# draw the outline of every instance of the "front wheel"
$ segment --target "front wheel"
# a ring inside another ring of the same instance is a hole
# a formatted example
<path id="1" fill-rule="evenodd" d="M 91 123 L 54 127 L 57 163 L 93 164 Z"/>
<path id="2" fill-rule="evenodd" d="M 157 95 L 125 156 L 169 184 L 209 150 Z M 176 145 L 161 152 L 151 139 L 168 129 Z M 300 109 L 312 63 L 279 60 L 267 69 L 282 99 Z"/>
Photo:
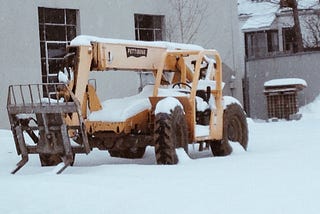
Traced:
<path id="1" fill-rule="evenodd" d="M 46 167 L 47 166 L 55 166 L 63 162 L 63 156 L 62 156 L 58 154 L 50 154 L 40 153 L 39 156 L 40 161 L 41 165 L 42 166 Z M 75 159 L 75 154 L 73 154 L 72 157 L 72 159 L 70 163 L 70 166 L 73 166 Z"/>
<path id="2" fill-rule="evenodd" d="M 62 160 L 60 156 L 60 155 L 51 154 L 47 154 L 41 153 L 40 155 L 39 153 L 40 163 L 41 161 L 41 166 L 55 166 L 62 162 Z"/>
<path id="3" fill-rule="evenodd" d="M 109 153 L 111 157 L 125 158 L 132 159 L 138 159 L 143 157 L 145 153 L 146 147 L 135 147 L 131 148 L 127 148 L 122 150 L 116 150 L 112 149 L 108 150 Z"/>
<path id="4" fill-rule="evenodd" d="M 218 140 L 210 141 L 211 150 L 214 156 L 225 156 L 231 154 L 232 148 L 229 143 L 229 141 L 239 142 L 242 147 L 246 150 L 248 145 L 248 129 L 246 117 L 245 113 L 240 105 L 235 103 L 231 103 L 233 104 L 228 105 L 224 111 L 223 120 L 223 140 Z"/>
<path id="5" fill-rule="evenodd" d="M 176 106 L 174 110 L 170 114 L 164 113 L 158 113 L 155 117 L 155 132 L 154 130 L 155 138 L 155 151 L 157 164 L 178 164 L 178 159 L 175 148 L 182 147 L 188 153 L 188 140 L 187 125 L 184 113 L 180 106 Z"/>

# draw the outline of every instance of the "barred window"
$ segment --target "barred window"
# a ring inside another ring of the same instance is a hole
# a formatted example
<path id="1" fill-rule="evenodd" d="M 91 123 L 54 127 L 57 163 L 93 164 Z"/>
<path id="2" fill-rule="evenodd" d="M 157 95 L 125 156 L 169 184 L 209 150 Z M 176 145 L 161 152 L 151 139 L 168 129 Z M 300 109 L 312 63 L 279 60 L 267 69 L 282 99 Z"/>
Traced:
<path id="1" fill-rule="evenodd" d="M 62 9 L 50 8 L 38 7 L 39 28 L 40 46 L 41 57 L 42 83 L 48 83 L 57 82 L 57 73 L 62 69 L 63 63 L 63 58 L 66 52 L 66 47 L 70 42 L 77 34 L 77 20 L 78 10 L 70 9 Z"/>
<path id="2" fill-rule="evenodd" d="M 151 41 L 158 41 L 163 40 L 163 24 L 164 16 L 154 15 L 148 15 L 136 14 L 134 15 L 135 25 L 135 36 L 136 40 Z"/>

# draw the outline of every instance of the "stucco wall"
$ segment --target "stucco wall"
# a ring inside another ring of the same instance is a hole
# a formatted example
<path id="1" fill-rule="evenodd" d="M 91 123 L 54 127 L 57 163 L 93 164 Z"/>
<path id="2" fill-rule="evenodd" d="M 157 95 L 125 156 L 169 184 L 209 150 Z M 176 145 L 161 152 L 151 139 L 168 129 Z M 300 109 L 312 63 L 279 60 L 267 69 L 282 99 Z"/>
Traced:
<path id="1" fill-rule="evenodd" d="M 3 78 L 1 83 L 0 100 L 0 114 L 2 121 L 0 124 L 0 128 L 8 128 L 6 105 L 7 88 L 9 84 L 34 83 L 41 83 L 41 77 L 40 52 L 39 41 L 38 18 L 38 7 L 63 8 L 78 9 L 80 14 L 80 33 L 83 34 L 124 39 L 135 39 L 134 26 L 134 13 L 160 15 L 168 16 L 174 14 L 168 3 L 169 0 L 157 1 L 159 0 L 124 0 L 120 1 L 100 0 L 95 1 L 87 0 L 70 1 L 60 0 L 36 0 L 32 1 L 14 0 L 9 1 L 5 0 L 0 0 L 0 27 L 1 31 L 0 38 L 0 73 Z M 222 59 L 226 65 L 232 69 L 236 77 L 236 88 L 234 93 L 237 98 L 242 99 L 242 90 L 241 79 L 243 72 L 242 56 L 239 56 L 240 52 L 240 41 L 238 31 L 237 4 L 236 1 L 230 0 L 225 1 L 215 0 L 209 0 L 208 11 L 210 12 L 204 22 L 203 27 L 198 30 L 197 39 L 197 43 L 208 48 L 215 48 L 221 53 Z M 98 77 L 98 87 L 104 87 L 106 88 L 102 98 L 113 96 L 112 86 L 105 87 L 105 80 L 102 78 L 121 78 L 113 76 L 116 74 L 109 74 L 104 77 Z M 135 76 L 125 75 L 130 79 L 132 83 L 122 88 L 130 92 L 135 88 L 138 81 Z"/>
<path id="2" fill-rule="evenodd" d="M 8 128 L 8 120 L 6 108 L 7 89 L 9 84 L 13 84 L 35 82 L 41 82 L 40 61 L 39 39 L 37 27 L 38 28 L 37 11 L 33 4 L 23 3 L 23 1 L 9 1 L 1 0 L 0 15 L 0 27 L 1 31 L 0 36 L 0 69 L 1 79 L 0 102 L 0 114 L 1 120 L 0 127 L 4 127 Z"/>
<path id="3" fill-rule="evenodd" d="M 305 80 L 309 86 L 299 93 L 298 99 L 300 106 L 304 105 L 313 101 L 320 93 L 320 87 L 319 82 L 320 78 L 320 74 L 319 70 L 320 66 L 320 53 L 316 52 L 310 53 L 297 54 L 290 56 L 286 56 L 275 58 L 269 58 L 247 61 L 247 76 L 249 83 L 249 93 L 250 113 L 250 117 L 254 118 L 267 119 L 267 105 L 266 98 L 263 92 L 264 88 L 264 82 L 272 79 L 285 78 L 300 78 Z"/>

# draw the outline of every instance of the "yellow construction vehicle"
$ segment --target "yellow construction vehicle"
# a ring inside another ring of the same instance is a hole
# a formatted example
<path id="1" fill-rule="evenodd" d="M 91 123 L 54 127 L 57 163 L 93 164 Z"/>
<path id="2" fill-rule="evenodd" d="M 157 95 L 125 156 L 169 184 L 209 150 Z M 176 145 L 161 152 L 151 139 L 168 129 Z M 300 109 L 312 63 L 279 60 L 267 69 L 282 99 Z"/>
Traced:
<path id="1" fill-rule="evenodd" d="M 51 166 L 63 162 L 63 166 L 58 172 L 62 172 L 66 167 L 73 164 L 76 153 L 88 153 L 94 148 L 108 151 L 112 157 L 133 158 L 142 158 L 145 152 L 146 146 L 151 145 L 155 147 L 156 160 L 158 164 L 175 164 L 179 161 L 176 152 L 176 148 L 181 147 L 188 153 L 188 144 L 195 143 L 210 145 L 212 152 L 214 156 L 229 155 L 232 151 L 229 140 L 239 142 L 245 150 L 248 142 L 248 131 L 245 113 L 237 100 L 230 97 L 223 97 L 222 64 L 218 51 L 204 49 L 198 46 L 163 42 L 150 42 L 104 39 L 87 36 L 80 36 L 72 41 L 65 58 L 64 72 L 59 72 L 60 83 L 48 84 L 9 85 L 7 108 L 17 152 L 22 158 L 13 173 L 19 170 L 28 160 L 28 154 L 39 154 L 42 166 Z M 89 73 L 93 71 L 98 72 L 107 72 L 113 70 L 117 72 L 129 71 L 152 74 L 154 80 L 152 84 L 145 85 L 139 94 L 123 98 L 111 99 L 101 102 L 93 85 L 89 83 Z"/>

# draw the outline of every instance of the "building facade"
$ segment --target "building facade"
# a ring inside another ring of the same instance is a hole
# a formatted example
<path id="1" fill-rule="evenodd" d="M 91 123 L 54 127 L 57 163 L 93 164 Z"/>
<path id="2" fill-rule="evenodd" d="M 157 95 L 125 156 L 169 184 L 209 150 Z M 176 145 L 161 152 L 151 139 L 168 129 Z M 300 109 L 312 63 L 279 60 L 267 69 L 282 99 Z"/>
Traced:
<path id="1" fill-rule="evenodd" d="M 297 48 L 296 37 L 294 29 L 294 21 L 291 8 L 283 7 L 282 0 L 277 3 L 273 3 L 267 0 L 238 0 L 239 8 L 240 33 L 241 37 L 243 54 L 245 56 L 244 101 L 247 112 L 251 118 L 268 119 L 267 99 L 264 93 L 264 83 L 272 79 L 293 78 L 299 78 L 303 79 L 307 82 L 307 86 L 303 91 L 298 93 L 298 102 L 299 106 L 312 102 L 320 92 L 320 88 L 319 84 L 320 76 L 318 71 L 319 65 L 319 55 L 320 23 L 319 13 L 320 5 L 319 0 L 302 0 L 298 1 L 299 18 L 303 40 L 304 51 L 297 53 Z"/>
<path id="2" fill-rule="evenodd" d="M 14 0 L 0 0 L 0 26 L 1 30 L 0 39 L 1 46 L 0 53 L 0 61 L 2 81 L 0 96 L 0 116 L 5 119 L 0 123 L 0 128 L 8 128 L 6 105 L 7 89 L 9 84 L 48 83 L 57 81 L 57 69 L 62 61 L 66 47 L 73 38 L 78 35 L 92 35 L 100 37 L 135 40 L 168 40 L 180 42 L 178 38 L 173 38 L 180 33 L 175 31 L 175 22 L 176 12 L 170 0 L 159 1 L 155 0 L 123 0 L 119 1 L 103 0 L 92 1 L 86 0 L 69 1 L 57 0 L 36 0 L 32 1 Z M 204 15 L 203 20 L 197 29 L 194 38 L 189 41 L 207 48 L 214 48 L 220 52 L 226 69 L 230 73 L 226 77 L 226 90 L 242 101 L 242 79 L 244 72 L 238 33 L 237 3 L 232 0 L 223 1 L 217 0 L 207 0 L 203 11 L 196 12 Z M 100 73 L 92 76 L 97 80 L 97 87 L 105 87 L 104 93 L 100 95 L 102 99 L 123 94 L 135 93 L 137 91 L 138 77 L 129 72 L 126 76 L 129 81 L 111 71 L 102 78 Z M 112 91 L 113 86 L 104 84 L 103 78 L 108 78 L 122 81 L 125 86 L 121 92 Z M 172 24 L 173 30 L 167 31 Z M 182 16 L 188 16 L 183 12 Z"/>

